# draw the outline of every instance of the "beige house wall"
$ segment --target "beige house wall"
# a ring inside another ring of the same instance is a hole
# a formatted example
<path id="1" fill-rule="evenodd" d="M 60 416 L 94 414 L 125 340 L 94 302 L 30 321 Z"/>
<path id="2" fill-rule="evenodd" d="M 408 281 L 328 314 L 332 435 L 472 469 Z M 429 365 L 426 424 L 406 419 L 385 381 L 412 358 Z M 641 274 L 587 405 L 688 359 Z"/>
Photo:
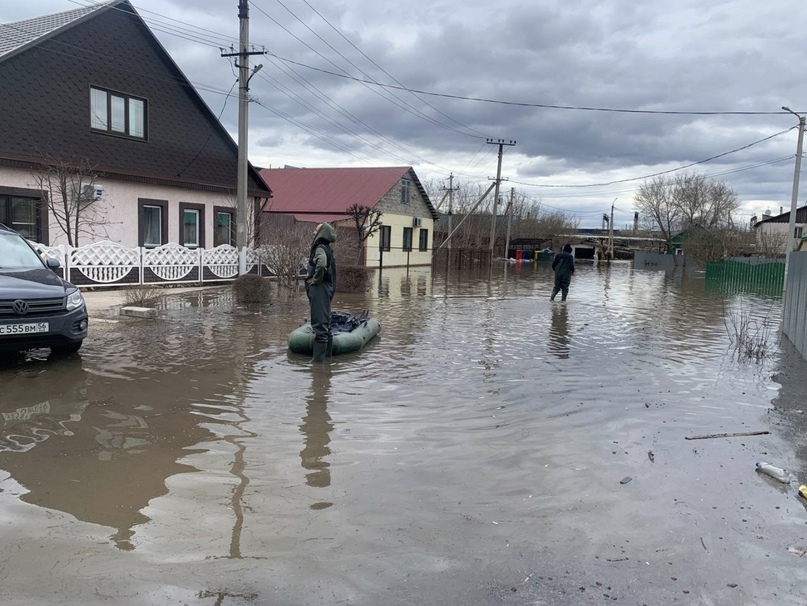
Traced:
<path id="1" fill-rule="evenodd" d="M 391 231 L 390 250 L 383 251 L 383 267 L 430 265 L 432 261 L 432 252 L 434 232 L 434 218 L 410 173 L 409 180 L 408 196 L 405 200 L 402 194 L 404 177 L 383 197 L 375 207 L 382 212 L 381 222 L 383 226 L 389 226 Z M 371 267 L 378 267 L 382 253 L 379 249 L 381 230 L 368 239 L 366 245 L 366 264 Z M 412 228 L 412 251 L 403 251 L 404 228 Z M 427 250 L 420 251 L 420 235 L 423 230 L 427 230 Z"/>

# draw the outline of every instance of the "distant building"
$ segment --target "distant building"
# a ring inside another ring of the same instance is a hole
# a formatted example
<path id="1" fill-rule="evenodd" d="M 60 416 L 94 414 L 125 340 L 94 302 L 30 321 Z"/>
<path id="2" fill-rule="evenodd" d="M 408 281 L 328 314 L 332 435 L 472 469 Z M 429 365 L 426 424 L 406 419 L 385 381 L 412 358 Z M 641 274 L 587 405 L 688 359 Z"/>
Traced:
<path id="1" fill-rule="evenodd" d="M 412 167 L 371 167 L 367 168 L 299 168 L 263 169 L 259 173 L 272 190 L 272 199 L 265 209 L 264 214 L 292 217 L 298 222 L 316 223 L 329 222 L 351 227 L 353 223 L 348 208 L 356 204 L 379 210 L 382 214 L 380 230 L 365 242 L 364 263 L 369 266 L 378 267 L 383 254 L 383 266 L 428 265 L 431 261 L 434 227 L 438 215 Z"/>
<path id="2" fill-rule="evenodd" d="M 790 211 L 773 216 L 768 212 L 753 225 L 758 251 L 769 254 L 785 254 L 786 251 L 790 217 Z M 805 234 L 805 225 L 807 225 L 807 205 L 797 209 L 796 216 L 794 237 L 801 239 Z"/>

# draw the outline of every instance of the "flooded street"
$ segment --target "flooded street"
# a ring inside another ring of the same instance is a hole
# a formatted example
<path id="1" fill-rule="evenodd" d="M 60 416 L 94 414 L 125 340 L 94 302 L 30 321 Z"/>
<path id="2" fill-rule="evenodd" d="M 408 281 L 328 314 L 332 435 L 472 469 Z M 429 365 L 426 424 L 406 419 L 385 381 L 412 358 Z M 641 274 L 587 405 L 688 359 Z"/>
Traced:
<path id="1" fill-rule="evenodd" d="M 79 356 L 5 362 L 0 372 L 0 604 L 231 605 L 579 605 L 583 604 L 772 606 L 807 602 L 807 502 L 796 497 L 796 486 L 807 481 L 807 364 L 778 339 L 780 300 L 711 292 L 701 277 L 580 263 L 566 304 L 548 301 L 553 281 L 548 265 L 457 274 L 428 268 L 387 270 L 366 296 L 336 294 L 333 309 L 357 312 L 365 308 L 382 323 L 382 333 L 363 350 L 312 369 L 306 357 L 287 353 L 286 335 L 307 317 L 305 297 L 256 307 L 237 307 L 228 288 L 167 297 L 158 318 L 94 328 Z M 738 358 L 728 336 L 742 311 L 771 326 L 768 355 L 760 362 Z M 757 459 L 790 469 L 800 480 L 789 488 L 754 472 Z M 707 433 L 765 431 L 770 435 L 686 441 Z"/>

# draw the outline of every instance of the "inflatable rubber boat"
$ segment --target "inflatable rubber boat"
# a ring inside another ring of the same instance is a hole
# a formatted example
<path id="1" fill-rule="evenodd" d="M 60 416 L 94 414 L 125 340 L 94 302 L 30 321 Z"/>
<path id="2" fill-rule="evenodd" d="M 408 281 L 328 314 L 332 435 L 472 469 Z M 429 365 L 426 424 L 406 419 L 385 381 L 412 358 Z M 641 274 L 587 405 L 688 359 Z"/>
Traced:
<path id="1" fill-rule="evenodd" d="M 333 355 L 359 351 L 363 346 L 381 331 L 380 323 L 376 320 L 367 316 L 366 309 L 357 316 L 342 312 L 331 312 L 331 328 L 333 335 Z M 301 354 L 313 354 L 314 332 L 309 321 L 290 333 L 288 337 L 288 345 L 291 352 Z"/>

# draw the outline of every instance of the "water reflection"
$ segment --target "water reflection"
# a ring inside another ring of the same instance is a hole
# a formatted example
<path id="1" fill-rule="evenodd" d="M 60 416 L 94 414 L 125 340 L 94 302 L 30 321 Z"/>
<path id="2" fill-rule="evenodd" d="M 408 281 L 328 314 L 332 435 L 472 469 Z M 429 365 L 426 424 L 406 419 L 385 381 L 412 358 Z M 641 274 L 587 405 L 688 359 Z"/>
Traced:
<path id="1" fill-rule="evenodd" d="M 570 340 L 568 324 L 568 305 L 564 303 L 556 303 L 552 305 L 552 311 L 551 326 L 549 332 L 549 351 L 561 359 L 569 359 L 570 346 L 569 348 Z"/>
<path id="2" fill-rule="evenodd" d="M 81 358 L 51 360 L 40 372 L 51 379 L 31 381 L 28 390 L 14 392 L 13 404 L 8 397 L 2 399 L 3 423 L 0 429 L 0 468 L 7 470 L 28 492 L 22 496 L 22 501 L 42 507 L 64 511 L 79 519 L 116 529 L 111 538 L 119 549 L 132 550 L 133 527 L 149 520 L 141 511 L 152 498 L 166 493 L 165 480 L 168 476 L 194 470 L 177 462 L 186 443 L 171 434 L 171 425 L 159 418 L 160 430 L 152 426 L 151 418 L 160 415 L 141 401 L 141 393 L 123 390 L 115 396 L 99 393 Z M 201 434 L 189 428 L 179 435 L 192 441 Z M 42 390 L 50 391 L 51 396 L 44 400 Z M 52 395 L 57 384 L 59 396 Z"/>
<path id="3" fill-rule="evenodd" d="M 331 384 L 332 369 L 329 364 L 311 368 L 311 384 L 309 392 L 305 399 L 306 403 L 306 414 L 303 418 L 299 428 L 304 437 L 304 446 L 300 453 L 302 467 L 306 470 L 306 484 L 315 488 L 325 488 L 331 485 L 330 463 L 326 459 L 331 454 L 330 443 L 330 432 L 335 428 L 327 409 Z M 320 502 L 311 505 L 311 509 L 322 509 L 332 506 L 331 502 Z"/>

